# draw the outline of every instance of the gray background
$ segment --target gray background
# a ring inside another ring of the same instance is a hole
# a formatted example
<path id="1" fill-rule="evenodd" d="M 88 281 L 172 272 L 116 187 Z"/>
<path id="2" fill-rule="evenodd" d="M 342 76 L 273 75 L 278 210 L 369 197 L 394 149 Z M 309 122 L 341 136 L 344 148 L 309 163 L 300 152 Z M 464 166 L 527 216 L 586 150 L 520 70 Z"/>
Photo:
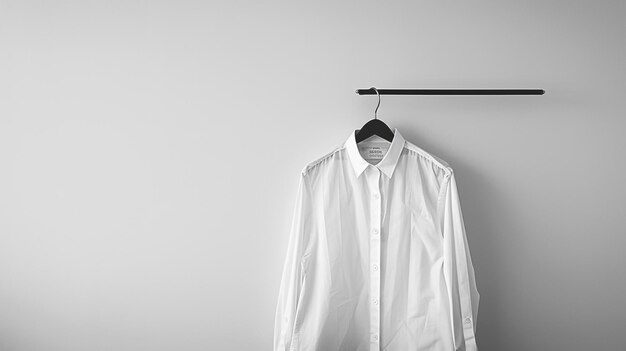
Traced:
<path id="1" fill-rule="evenodd" d="M 356 88 L 545 88 L 545 96 L 383 96 L 379 116 L 413 143 L 449 162 L 455 168 L 481 299 L 477 340 L 481 351 L 625 350 L 626 314 L 625 161 L 626 52 L 624 42 L 626 8 L 623 1 L 406 1 L 402 2 L 152 1 L 0 1 L 0 351 L 168 350 L 271 350 L 275 306 L 299 173 L 304 164 L 324 155 L 372 117 L 377 97 L 355 95 Z"/>

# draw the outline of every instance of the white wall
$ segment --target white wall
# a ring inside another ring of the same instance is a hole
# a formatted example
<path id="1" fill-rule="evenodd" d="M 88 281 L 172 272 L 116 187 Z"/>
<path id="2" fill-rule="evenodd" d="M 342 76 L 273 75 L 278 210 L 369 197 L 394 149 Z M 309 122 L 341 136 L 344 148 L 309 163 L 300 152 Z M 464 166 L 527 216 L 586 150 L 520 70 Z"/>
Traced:
<path id="1" fill-rule="evenodd" d="M 482 351 L 563 350 L 622 350 L 626 319 L 626 248 L 625 162 L 626 52 L 624 42 L 626 6 L 623 1 L 406 1 L 402 2 L 154 1 L 0 1 L 0 351 L 195 350 L 271 350 L 274 311 L 299 173 L 304 164 L 325 154 L 373 116 L 376 97 L 355 95 L 356 88 L 544 88 L 545 96 L 383 96 L 379 117 L 414 143 L 449 162 L 455 169 L 481 298 L 477 339 Z"/>

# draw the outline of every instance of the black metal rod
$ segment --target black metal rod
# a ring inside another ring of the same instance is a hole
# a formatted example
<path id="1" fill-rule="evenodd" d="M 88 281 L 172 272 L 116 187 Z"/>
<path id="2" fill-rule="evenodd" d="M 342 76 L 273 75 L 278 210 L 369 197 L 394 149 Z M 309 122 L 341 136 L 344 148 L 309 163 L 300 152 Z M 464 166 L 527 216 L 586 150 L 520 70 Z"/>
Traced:
<path id="1" fill-rule="evenodd" d="M 377 89 L 380 95 L 542 95 L 546 92 L 542 89 Z M 376 95 L 376 91 L 373 89 L 357 89 L 356 93 L 360 95 Z"/>

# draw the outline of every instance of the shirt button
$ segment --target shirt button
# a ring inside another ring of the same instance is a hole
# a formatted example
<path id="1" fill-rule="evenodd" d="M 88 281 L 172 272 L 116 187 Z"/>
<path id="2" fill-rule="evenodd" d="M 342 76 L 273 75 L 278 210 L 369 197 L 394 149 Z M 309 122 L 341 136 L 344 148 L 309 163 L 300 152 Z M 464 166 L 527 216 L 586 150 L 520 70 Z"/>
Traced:
<path id="1" fill-rule="evenodd" d="M 376 334 L 373 335 L 373 340 L 377 341 L 378 339 L 378 335 Z"/>
<path id="2" fill-rule="evenodd" d="M 377 199 L 381 196 L 377 193 L 375 193 L 374 196 L 375 199 Z"/>
<path id="3" fill-rule="evenodd" d="M 378 271 L 378 267 L 379 268 L 377 264 L 374 264 L 373 267 L 374 271 Z"/>
<path id="4" fill-rule="evenodd" d="M 471 322 L 471 317 L 466 317 L 465 319 L 465 323 L 468 324 L 472 323 Z"/>
<path id="5" fill-rule="evenodd" d="M 378 299 L 373 299 L 373 303 L 374 305 L 378 305 Z"/>
<path id="6" fill-rule="evenodd" d="M 374 228 L 373 231 L 373 232 L 375 235 L 378 234 L 379 231 L 378 228 Z"/>

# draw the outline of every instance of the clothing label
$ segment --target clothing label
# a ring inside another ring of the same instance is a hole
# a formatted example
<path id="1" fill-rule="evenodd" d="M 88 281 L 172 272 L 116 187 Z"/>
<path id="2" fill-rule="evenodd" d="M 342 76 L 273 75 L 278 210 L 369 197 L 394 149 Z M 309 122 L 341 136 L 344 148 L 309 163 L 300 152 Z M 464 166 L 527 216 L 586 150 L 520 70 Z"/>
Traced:
<path id="1" fill-rule="evenodd" d="M 389 145 L 382 146 L 368 145 L 359 146 L 359 150 L 364 159 L 368 161 L 378 161 L 382 160 L 384 156 L 387 152 L 389 148 Z"/>

